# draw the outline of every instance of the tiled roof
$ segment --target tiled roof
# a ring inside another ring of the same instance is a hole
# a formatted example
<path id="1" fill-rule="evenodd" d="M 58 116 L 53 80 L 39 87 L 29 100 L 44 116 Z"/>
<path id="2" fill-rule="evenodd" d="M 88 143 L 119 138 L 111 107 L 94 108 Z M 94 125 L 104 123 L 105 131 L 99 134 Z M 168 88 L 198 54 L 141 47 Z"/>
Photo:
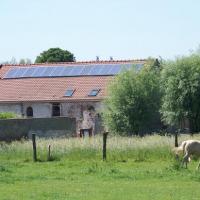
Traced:
<path id="1" fill-rule="evenodd" d="M 106 95 L 106 88 L 108 84 L 113 78 L 113 76 L 93 76 L 71 77 L 37 78 L 31 78 L 9 79 L 3 79 L 3 77 L 8 70 L 14 67 L 18 66 L 22 67 L 23 66 L 27 67 L 28 66 L 42 66 L 40 65 L 49 66 L 76 65 L 88 64 L 111 63 L 109 64 L 122 63 L 140 63 L 144 64 L 145 60 L 138 60 L 134 61 L 112 61 L 86 62 L 64 63 L 43 64 L 21 65 L 3 65 L 0 70 L 0 102 L 32 102 L 36 101 L 43 102 L 48 101 L 54 101 L 58 102 L 63 101 L 99 101 L 103 99 Z M 65 97 L 64 95 L 67 89 L 76 89 L 72 97 Z M 88 96 L 89 92 L 93 89 L 101 89 L 97 96 Z"/>

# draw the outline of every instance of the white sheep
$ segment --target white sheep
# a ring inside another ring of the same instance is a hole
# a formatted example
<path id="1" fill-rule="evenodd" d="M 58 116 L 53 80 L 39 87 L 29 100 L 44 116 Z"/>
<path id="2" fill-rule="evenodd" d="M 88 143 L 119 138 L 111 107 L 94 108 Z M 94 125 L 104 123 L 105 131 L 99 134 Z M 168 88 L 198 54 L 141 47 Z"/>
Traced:
<path id="1" fill-rule="evenodd" d="M 184 166 L 184 163 L 187 169 L 187 164 L 190 160 L 190 156 L 193 155 L 200 157 L 200 141 L 196 140 L 185 140 L 187 141 L 183 141 L 180 146 L 176 149 L 176 153 L 177 155 L 182 151 L 184 155 L 182 163 L 182 166 Z M 200 161 L 197 167 L 198 170 L 200 166 L 200 165 Z"/>

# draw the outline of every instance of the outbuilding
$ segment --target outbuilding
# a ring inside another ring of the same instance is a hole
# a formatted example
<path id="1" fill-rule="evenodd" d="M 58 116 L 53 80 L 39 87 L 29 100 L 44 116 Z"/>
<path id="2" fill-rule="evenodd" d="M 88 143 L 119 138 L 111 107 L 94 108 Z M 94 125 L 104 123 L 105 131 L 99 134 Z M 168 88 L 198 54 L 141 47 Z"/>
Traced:
<path id="1" fill-rule="evenodd" d="M 101 112 L 103 105 L 102 101 L 106 96 L 106 89 L 109 83 L 113 78 L 117 74 L 124 69 L 128 69 L 134 65 L 140 69 L 145 62 L 145 60 L 125 60 L 115 61 L 110 61 L 75 62 L 67 63 L 50 63 L 40 64 L 18 65 L 2 65 L 0 69 L 0 112 L 13 112 L 21 117 L 30 118 L 48 118 L 64 116 L 76 119 L 77 134 L 79 134 L 81 129 L 92 129 L 91 133 L 95 134 L 99 132 L 101 128 Z"/>

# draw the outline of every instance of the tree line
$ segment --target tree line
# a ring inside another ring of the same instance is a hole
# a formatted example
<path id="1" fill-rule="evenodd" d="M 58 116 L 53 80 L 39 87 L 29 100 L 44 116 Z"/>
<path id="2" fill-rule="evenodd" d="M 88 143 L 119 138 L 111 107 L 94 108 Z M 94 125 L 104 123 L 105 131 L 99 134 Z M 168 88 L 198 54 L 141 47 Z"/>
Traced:
<path id="1" fill-rule="evenodd" d="M 113 132 L 126 135 L 130 135 L 134 134 L 137 135 L 144 134 L 141 132 L 150 132 L 156 123 L 160 123 L 162 128 L 171 127 L 178 129 L 184 128 L 182 123 L 188 120 L 190 132 L 200 132 L 200 53 L 194 53 L 187 56 L 180 57 L 173 60 L 168 60 L 168 61 L 153 59 L 149 59 L 146 63 L 143 68 L 137 71 L 134 65 L 131 71 L 125 71 L 120 74 L 113 80 L 108 89 L 108 96 L 105 102 L 105 108 L 103 115 L 105 125 Z"/>

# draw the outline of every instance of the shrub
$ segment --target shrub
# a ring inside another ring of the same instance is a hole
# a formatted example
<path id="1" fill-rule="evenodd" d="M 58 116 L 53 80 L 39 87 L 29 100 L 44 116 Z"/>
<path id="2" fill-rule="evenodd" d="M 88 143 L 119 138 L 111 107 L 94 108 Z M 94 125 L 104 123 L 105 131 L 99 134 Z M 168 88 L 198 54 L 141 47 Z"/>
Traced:
<path id="1" fill-rule="evenodd" d="M 1 112 L 0 115 L 0 119 L 4 119 L 17 118 L 17 115 L 15 113 L 7 112 Z"/>

